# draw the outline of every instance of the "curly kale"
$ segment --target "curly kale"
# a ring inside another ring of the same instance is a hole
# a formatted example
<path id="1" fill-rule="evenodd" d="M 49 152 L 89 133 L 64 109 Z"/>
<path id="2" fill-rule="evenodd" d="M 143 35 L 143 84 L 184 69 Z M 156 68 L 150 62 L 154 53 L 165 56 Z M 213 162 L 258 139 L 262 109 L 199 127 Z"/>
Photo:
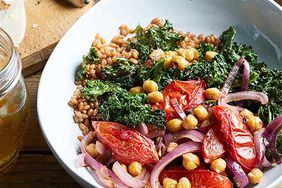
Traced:
<path id="1" fill-rule="evenodd" d="M 99 111 L 102 115 L 103 120 L 110 121 L 118 122 L 131 127 L 134 127 L 141 123 L 146 123 L 154 125 L 160 128 L 164 129 L 165 121 L 165 114 L 163 110 L 158 110 L 152 111 L 152 107 L 147 103 L 146 94 L 133 94 L 128 92 L 127 90 L 123 89 L 115 84 L 108 81 L 98 80 L 88 80 L 85 86 L 81 89 L 82 97 L 90 101 L 94 101 L 98 100 L 102 103 L 99 108 Z"/>
<path id="2" fill-rule="evenodd" d="M 137 69 L 139 67 L 128 60 L 123 58 L 120 58 L 116 60 L 118 61 L 118 62 L 112 65 L 109 65 L 103 68 L 101 72 L 101 79 L 110 81 L 115 83 L 121 87 L 128 89 L 129 88 L 133 86 Z"/>
<path id="3" fill-rule="evenodd" d="M 83 56 L 83 60 L 78 71 L 76 73 L 76 80 L 79 81 L 83 80 L 83 79 L 87 78 L 87 72 L 86 68 L 87 64 L 96 64 L 100 63 L 100 58 L 98 56 L 96 49 L 92 47 L 89 51 L 87 55 Z"/>
<path id="4" fill-rule="evenodd" d="M 131 49 L 136 49 L 139 53 L 139 58 L 141 62 L 145 62 L 148 58 L 152 50 L 157 49 L 161 49 L 164 51 L 169 51 L 178 49 L 178 43 L 183 40 L 184 40 L 184 37 L 175 32 L 173 32 L 173 27 L 171 23 L 167 20 L 166 20 L 163 26 L 159 26 L 153 27 L 144 32 L 144 30 L 141 26 L 137 26 L 135 30 L 136 36 L 135 35 L 136 42 L 130 42 L 128 48 Z"/>
<path id="5" fill-rule="evenodd" d="M 107 81 L 97 80 L 87 80 L 86 84 L 81 90 L 82 97 L 90 101 L 96 101 L 98 97 L 99 97 L 105 94 L 105 93 L 118 91 L 123 89 L 114 84 Z"/>
<path id="6" fill-rule="evenodd" d="M 152 111 L 151 105 L 145 104 L 147 100 L 145 94 L 134 94 L 130 93 L 125 90 L 123 90 L 112 93 L 105 99 L 103 101 L 99 108 L 99 112 L 101 112 L 104 120 L 118 122 L 128 126 L 135 127 L 141 123 L 145 123 L 154 125 L 161 129 L 165 129 L 165 114 L 163 110 L 158 110 Z"/>

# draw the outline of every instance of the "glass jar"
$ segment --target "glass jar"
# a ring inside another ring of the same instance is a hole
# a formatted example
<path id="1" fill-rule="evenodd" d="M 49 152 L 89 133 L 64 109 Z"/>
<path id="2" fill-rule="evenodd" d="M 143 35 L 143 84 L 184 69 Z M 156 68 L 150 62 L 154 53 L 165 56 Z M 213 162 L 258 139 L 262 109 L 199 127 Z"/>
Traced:
<path id="1" fill-rule="evenodd" d="M 17 158 L 19 150 L 23 140 L 23 136 L 27 128 L 29 113 L 29 100 L 27 91 L 25 83 L 23 78 L 21 74 L 21 69 L 22 67 L 20 58 L 15 48 L 11 39 L 5 31 L 0 28 L 0 171 L 4 170 L 7 167 Z"/>

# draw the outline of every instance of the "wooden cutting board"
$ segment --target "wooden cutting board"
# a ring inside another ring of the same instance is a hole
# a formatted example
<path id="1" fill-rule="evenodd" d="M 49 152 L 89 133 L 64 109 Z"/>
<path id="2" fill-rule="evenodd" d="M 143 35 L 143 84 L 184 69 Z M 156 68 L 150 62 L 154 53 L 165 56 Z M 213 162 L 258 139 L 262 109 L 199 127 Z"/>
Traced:
<path id="1" fill-rule="evenodd" d="M 86 12 L 94 3 L 92 2 L 82 8 L 75 8 L 70 6 L 69 7 L 67 3 L 63 3 L 63 0 L 25 0 L 26 15 L 27 19 L 26 31 L 24 39 L 20 45 L 18 50 L 22 59 L 23 63 L 23 74 L 26 76 L 31 74 L 43 68 L 46 61 L 50 55 L 52 51 L 58 42 L 61 38 L 80 16 Z"/>

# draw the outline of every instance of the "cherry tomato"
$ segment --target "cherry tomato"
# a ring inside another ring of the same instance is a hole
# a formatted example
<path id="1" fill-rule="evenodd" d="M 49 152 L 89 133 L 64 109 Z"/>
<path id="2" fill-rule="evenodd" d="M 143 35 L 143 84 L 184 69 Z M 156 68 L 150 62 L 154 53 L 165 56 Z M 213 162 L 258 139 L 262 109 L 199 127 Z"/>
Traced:
<path id="1" fill-rule="evenodd" d="M 232 188 L 233 186 L 232 182 L 228 179 L 228 177 L 218 174 L 218 173 L 207 170 L 199 169 L 201 170 L 196 170 L 188 171 L 185 169 L 179 168 L 181 169 L 173 169 L 163 170 L 160 174 L 160 175 L 159 179 L 162 184 L 163 179 L 167 177 L 171 178 L 177 181 L 181 178 L 186 176 L 189 180 L 192 188 Z"/>
<path id="2" fill-rule="evenodd" d="M 196 106 L 200 104 L 204 101 L 204 95 L 203 95 L 206 85 L 205 81 L 201 80 L 197 80 L 181 81 L 174 80 L 162 91 L 164 98 L 163 102 L 161 102 L 155 105 L 155 107 L 159 108 L 164 110 L 166 114 L 166 121 L 170 120 L 179 116 L 177 112 L 174 109 L 172 104 L 171 103 L 171 99 L 176 98 L 178 102 L 180 107 L 183 111 L 187 111 Z"/>
<path id="3" fill-rule="evenodd" d="M 239 164 L 240 164 L 244 171 L 248 172 L 252 169 L 258 164 L 258 160 L 256 154 L 254 142 L 252 134 L 249 131 L 247 127 L 243 122 L 242 118 L 239 114 L 234 112 L 227 107 L 223 106 L 214 106 L 214 113 L 217 119 L 221 122 L 221 126 L 220 130 L 222 134 L 226 148 L 227 152 L 231 157 L 234 160 Z"/>
<path id="4" fill-rule="evenodd" d="M 222 139 L 220 133 L 220 127 L 217 125 L 215 125 L 208 131 L 204 138 L 204 140 L 202 146 L 202 155 L 205 163 L 210 163 L 214 160 L 220 157 L 222 157 L 225 152 L 224 146 L 222 142 Z"/>
<path id="5" fill-rule="evenodd" d="M 93 121 L 92 124 L 97 134 L 98 140 L 103 143 L 106 148 L 112 152 L 114 158 L 120 162 L 125 164 L 129 164 L 135 161 L 139 162 L 143 165 L 158 162 L 158 155 L 153 141 L 140 133 L 134 129 L 125 126 L 117 123 L 112 122 L 100 121 Z"/>

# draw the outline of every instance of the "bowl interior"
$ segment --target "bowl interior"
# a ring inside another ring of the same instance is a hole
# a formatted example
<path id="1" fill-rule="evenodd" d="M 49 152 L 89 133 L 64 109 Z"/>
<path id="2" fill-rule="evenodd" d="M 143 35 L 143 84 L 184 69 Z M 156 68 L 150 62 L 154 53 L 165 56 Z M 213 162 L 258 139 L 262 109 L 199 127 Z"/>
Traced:
<path id="1" fill-rule="evenodd" d="M 169 20 L 173 23 L 175 28 L 184 32 L 190 31 L 196 34 L 209 34 L 213 33 L 218 35 L 230 25 L 235 26 L 237 30 L 236 40 L 242 42 L 252 45 L 259 54 L 259 59 L 267 62 L 270 67 L 276 67 L 281 69 L 282 62 L 281 57 L 282 48 L 281 15 L 281 8 L 269 1 L 263 0 L 240 0 L 236 1 L 216 0 L 180 0 L 176 1 L 166 0 L 145 0 L 141 1 L 121 0 L 117 1 L 113 0 L 103 0 L 96 5 L 81 18 L 67 33 L 58 44 L 51 56 L 42 74 L 38 92 L 38 115 L 42 131 L 46 140 L 54 154 L 65 169 L 71 175 L 80 183 L 87 188 L 92 186 L 99 187 L 90 174 L 85 168 L 79 168 L 75 165 L 75 161 L 79 148 L 79 143 L 76 137 L 82 134 L 73 120 L 73 110 L 67 104 L 75 89 L 74 80 L 75 71 L 81 60 L 83 55 L 87 53 L 97 32 L 109 42 L 112 37 L 118 34 L 118 27 L 122 24 L 128 24 L 132 29 L 139 24 L 143 26 L 148 25 L 154 17 L 158 17 Z M 264 182 L 256 187 L 260 188 L 276 184 L 282 169 L 281 164 L 280 166 L 267 172 Z"/>

